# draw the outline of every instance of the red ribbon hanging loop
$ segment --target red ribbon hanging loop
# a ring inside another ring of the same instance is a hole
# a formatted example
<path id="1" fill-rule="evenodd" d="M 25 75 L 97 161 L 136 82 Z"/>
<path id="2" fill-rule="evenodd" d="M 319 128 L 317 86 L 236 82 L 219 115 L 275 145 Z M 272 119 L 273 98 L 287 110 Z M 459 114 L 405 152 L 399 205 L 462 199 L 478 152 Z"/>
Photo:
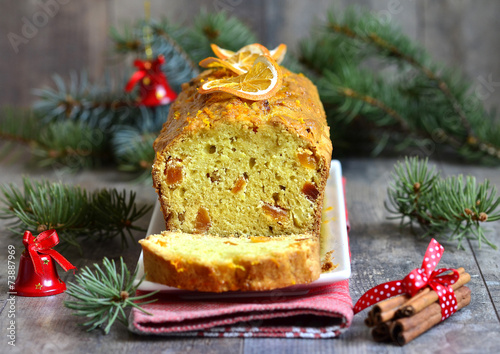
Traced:
<path id="1" fill-rule="evenodd" d="M 372 305 L 378 302 L 396 295 L 407 294 L 412 297 L 417 294 L 420 290 L 428 286 L 438 294 L 441 307 L 442 321 L 457 311 L 457 301 L 453 290 L 450 285 L 455 283 L 459 277 L 458 271 L 454 269 L 448 268 L 435 269 L 442 256 L 444 249 L 435 239 L 432 239 L 425 254 L 421 268 L 417 268 L 411 271 L 403 280 L 393 281 L 381 284 L 367 291 L 357 302 L 354 307 L 355 314 Z M 451 274 L 440 275 L 446 272 L 451 272 Z"/>
<path id="2" fill-rule="evenodd" d="M 48 230 L 41 233 L 35 238 L 30 231 L 25 231 L 23 238 L 23 243 L 31 258 L 34 268 L 36 274 L 43 275 L 43 264 L 40 254 L 48 255 L 52 258 L 66 271 L 73 269 L 77 269 L 73 265 L 58 252 L 51 248 L 59 243 L 59 238 L 55 230 Z"/>

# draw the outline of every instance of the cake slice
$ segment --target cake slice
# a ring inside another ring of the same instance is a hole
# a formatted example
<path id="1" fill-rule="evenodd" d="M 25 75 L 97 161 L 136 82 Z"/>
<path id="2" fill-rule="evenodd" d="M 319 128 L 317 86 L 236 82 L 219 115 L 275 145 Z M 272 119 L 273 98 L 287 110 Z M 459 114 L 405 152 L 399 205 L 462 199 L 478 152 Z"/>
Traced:
<path id="1" fill-rule="evenodd" d="M 277 237 L 244 236 L 240 237 L 222 237 L 200 234 L 165 231 L 157 235 L 151 235 L 140 241 L 142 247 L 147 280 L 158 283 L 187 290 L 208 292 L 243 291 L 256 291 L 267 290 L 311 282 L 318 278 L 321 271 L 319 258 L 319 241 L 314 235 L 292 235 Z"/>

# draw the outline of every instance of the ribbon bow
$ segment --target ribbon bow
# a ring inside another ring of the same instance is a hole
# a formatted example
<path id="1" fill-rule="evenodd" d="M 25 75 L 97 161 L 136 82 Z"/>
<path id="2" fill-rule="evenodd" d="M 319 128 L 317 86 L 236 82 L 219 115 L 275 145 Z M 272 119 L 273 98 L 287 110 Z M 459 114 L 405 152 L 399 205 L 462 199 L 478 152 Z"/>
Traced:
<path id="1" fill-rule="evenodd" d="M 361 296 L 353 308 L 355 314 L 372 305 L 385 299 L 401 294 L 407 294 L 412 297 L 422 289 L 428 286 L 438 294 L 441 307 L 442 319 L 443 321 L 457 311 L 457 301 L 453 290 L 450 285 L 455 283 L 459 279 L 459 274 L 457 270 L 449 268 L 442 268 L 434 271 L 441 258 L 445 248 L 434 239 L 432 239 L 428 247 L 421 267 L 413 270 L 402 280 L 387 282 L 374 287 Z M 440 275 L 443 273 L 452 271 L 452 274 Z"/>
<path id="2" fill-rule="evenodd" d="M 25 231 L 23 238 L 23 243 L 30 256 L 34 267 L 35 273 L 41 276 L 44 272 L 43 269 L 42 260 L 40 254 L 51 256 L 65 271 L 72 269 L 77 269 L 72 264 L 59 253 L 51 248 L 59 243 L 59 238 L 55 230 L 48 230 L 41 233 L 35 238 L 30 231 Z"/>

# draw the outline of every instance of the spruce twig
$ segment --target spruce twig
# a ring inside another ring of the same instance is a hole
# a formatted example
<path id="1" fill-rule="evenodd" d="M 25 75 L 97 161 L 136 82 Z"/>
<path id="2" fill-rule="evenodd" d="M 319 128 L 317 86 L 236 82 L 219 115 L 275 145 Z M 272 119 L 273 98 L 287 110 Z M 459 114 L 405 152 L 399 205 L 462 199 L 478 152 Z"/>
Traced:
<path id="1" fill-rule="evenodd" d="M 59 164 L 69 167 L 72 171 L 80 168 L 93 166 L 98 162 L 111 157 L 105 151 L 105 138 L 101 132 L 81 121 L 43 122 L 41 117 L 33 112 L 18 112 L 6 109 L 0 118 L 0 138 L 6 142 L 14 142 L 30 147 L 34 158 L 40 166 Z M 7 156 L 14 146 L 7 145 L 0 154 L 0 158 Z"/>
<path id="2" fill-rule="evenodd" d="M 154 302 L 156 299 L 145 301 L 141 301 L 157 293 L 157 291 L 138 296 L 132 296 L 144 279 L 144 275 L 138 283 L 134 285 L 134 281 L 137 275 L 138 268 L 132 275 L 120 256 L 120 269 L 117 269 L 114 260 L 103 259 L 102 268 L 98 265 L 94 264 L 96 271 L 93 273 L 87 266 L 76 275 L 76 283 L 69 282 L 66 294 L 75 298 L 75 301 L 65 301 L 64 306 L 75 311 L 74 315 L 85 317 L 89 320 L 81 325 L 89 327 L 88 331 L 101 327 L 106 335 L 109 333 L 111 327 L 117 319 L 125 325 L 129 324 L 124 310 L 128 307 L 133 307 L 138 309 L 144 313 L 151 315 L 139 306 Z"/>
<path id="3" fill-rule="evenodd" d="M 372 13 L 350 8 L 340 17 L 331 12 L 315 38 L 301 42 L 301 62 L 316 75 L 321 97 L 324 101 L 331 125 L 336 126 L 349 108 L 355 108 L 357 120 L 365 120 L 368 128 L 372 122 L 391 137 L 391 142 L 401 146 L 409 145 L 404 141 L 431 139 L 436 143 L 450 146 L 458 153 L 469 160 L 500 164 L 500 125 L 486 111 L 471 89 L 472 85 L 463 78 L 459 72 L 437 64 L 423 48 L 403 34 L 401 30 L 392 24 L 383 21 Z M 405 131 L 405 125 L 411 129 L 410 137 L 390 134 L 394 129 L 394 118 Z M 364 79 L 376 82 L 380 91 L 365 86 L 363 91 L 355 85 Z"/>
<path id="4" fill-rule="evenodd" d="M 50 229 L 57 229 L 62 244 L 71 245 L 80 248 L 79 239 L 93 237 L 101 240 L 121 236 L 122 244 L 127 245 L 127 237 L 131 237 L 131 230 L 144 230 L 136 226 L 136 222 L 150 210 L 152 206 L 137 207 L 135 203 L 136 194 L 132 191 L 127 195 L 126 191 L 119 192 L 115 189 L 105 189 L 89 192 L 77 186 L 72 186 L 57 182 L 52 183 L 45 180 L 39 181 L 32 181 L 26 176 L 23 180 L 23 192 L 14 184 L 0 186 L 0 191 L 3 195 L 0 200 L 5 206 L 0 209 L 0 219 L 12 219 L 9 228 L 13 233 L 21 234 L 26 230 L 31 230 L 37 233 Z"/>
<path id="5" fill-rule="evenodd" d="M 449 240 L 456 240 L 460 249 L 465 238 L 477 240 L 480 247 L 483 242 L 495 249 L 497 248 L 486 236 L 482 223 L 500 220 L 500 212 L 496 210 L 500 204 L 500 197 L 496 197 L 496 188 L 487 180 L 483 183 L 477 183 L 475 177 L 462 175 L 445 178 L 441 178 L 439 173 L 433 168 L 429 169 L 427 159 L 422 161 L 415 157 L 406 159 L 404 163 L 399 162 L 394 166 L 393 179 L 387 190 L 388 199 L 385 203 L 386 209 L 395 216 L 390 218 L 401 220 L 401 225 L 411 225 L 415 221 L 426 231 L 424 236 L 447 236 Z"/>
<path id="6" fill-rule="evenodd" d="M 107 74 L 101 82 L 90 82 L 86 71 L 79 74 L 71 73 L 68 81 L 57 74 L 53 76 L 54 86 L 33 90 L 38 99 L 30 113 L 22 121 L 17 119 L 18 113 L 10 112 L 0 117 L 0 138 L 8 142 L 0 146 L 0 158 L 4 158 L 19 143 L 27 145 L 42 166 L 55 165 L 69 166 L 73 170 L 84 167 L 91 167 L 104 161 L 117 164 L 120 170 L 141 173 L 141 179 L 149 175 L 154 153 L 151 145 L 153 136 L 157 136 L 167 117 L 169 106 L 148 107 L 138 106 L 133 94 L 126 94 L 123 90 L 129 74 L 119 80 Z M 150 25 L 152 29 L 152 47 L 154 56 L 163 55 L 167 61 L 161 67 L 173 89 L 179 91 L 182 83 L 189 81 L 199 73 L 197 62 L 207 56 L 212 55 L 209 43 L 214 42 L 225 48 L 236 50 L 245 45 L 256 41 L 255 35 L 240 21 L 223 13 L 209 13 L 203 12 L 197 15 L 191 28 L 173 25 L 165 20 L 146 22 L 141 20 L 132 26 L 125 26 L 123 30 L 111 29 L 111 35 L 117 53 L 122 55 L 131 54 L 136 58 L 144 55 L 144 25 Z M 131 142 L 125 140 L 133 135 Z"/>
<path id="7" fill-rule="evenodd" d="M 337 33 L 342 34 L 352 39 L 360 41 L 368 45 L 373 46 L 385 56 L 399 59 L 409 64 L 419 70 L 430 80 L 436 82 L 436 86 L 444 95 L 449 102 L 465 128 L 467 132 L 468 137 L 475 138 L 473 131 L 461 104 L 451 91 L 448 84 L 441 75 L 437 72 L 437 68 L 432 68 L 425 63 L 430 61 L 427 54 L 420 48 L 414 45 L 404 36 L 397 37 L 393 36 L 383 28 L 385 25 L 381 23 L 375 25 L 376 27 L 360 32 L 356 26 L 352 28 L 348 25 L 343 25 L 337 22 L 331 16 L 328 28 Z M 383 34 L 388 33 L 386 39 L 374 31 L 381 31 Z M 409 48 L 405 51 L 399 48 Z"/>

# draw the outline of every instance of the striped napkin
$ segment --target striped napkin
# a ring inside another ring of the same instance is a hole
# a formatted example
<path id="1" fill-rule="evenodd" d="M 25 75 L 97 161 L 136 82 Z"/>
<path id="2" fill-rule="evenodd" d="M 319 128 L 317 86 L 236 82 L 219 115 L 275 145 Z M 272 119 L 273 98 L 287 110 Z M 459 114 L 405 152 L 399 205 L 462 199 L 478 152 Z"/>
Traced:
<path id="1" fill-rule="evenodd" d="M 147 315 L 136 309 L 132 310 L 129 328 L 132 332 L 145 335 L 220 337 L 272 337 L 329 338 L 337 336 L 350 326 L 353 317 L 352 302 L 349 293 L 348 279 L 330 285 L 312 289 L 305 295 L 290 296 L 278 291 L 268 297 L 214 300 L 188 300 L 169 294 L 159 294 L 157 302 L 142 306 L 147 311 L 154 315 Z"/>

